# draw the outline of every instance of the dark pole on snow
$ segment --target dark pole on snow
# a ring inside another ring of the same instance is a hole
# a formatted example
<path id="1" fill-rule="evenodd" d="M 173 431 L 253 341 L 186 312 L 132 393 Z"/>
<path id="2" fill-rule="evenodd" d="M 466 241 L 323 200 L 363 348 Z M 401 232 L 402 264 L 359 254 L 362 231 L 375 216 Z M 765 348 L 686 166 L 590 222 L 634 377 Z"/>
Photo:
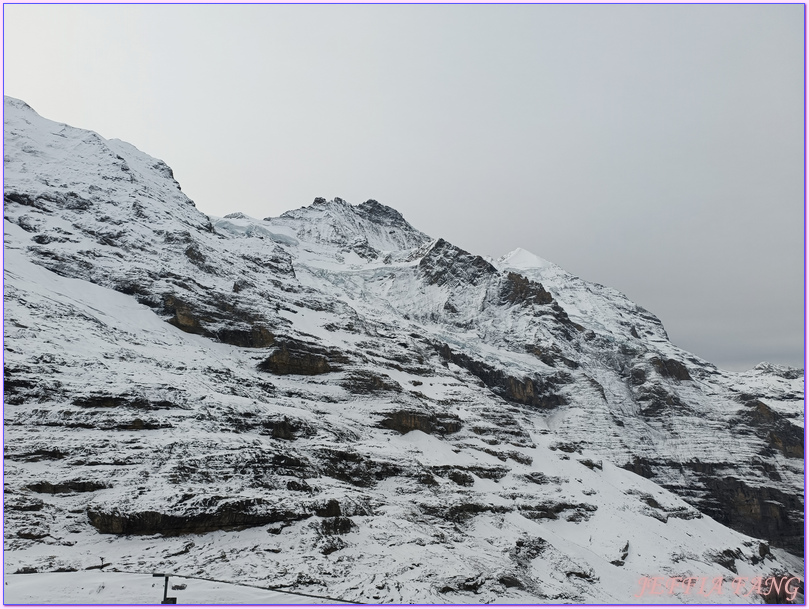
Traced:
<path id="1" fill-rule="evenodd" d="M 164 592 L 163 599 L 160 604 L 176 604 L 177 598 L 175 597 L 167 597 L 168 583 L 170 575 L 166 574 L 154 573 L 153 577 L 165 577 L 164 586 Z"/>

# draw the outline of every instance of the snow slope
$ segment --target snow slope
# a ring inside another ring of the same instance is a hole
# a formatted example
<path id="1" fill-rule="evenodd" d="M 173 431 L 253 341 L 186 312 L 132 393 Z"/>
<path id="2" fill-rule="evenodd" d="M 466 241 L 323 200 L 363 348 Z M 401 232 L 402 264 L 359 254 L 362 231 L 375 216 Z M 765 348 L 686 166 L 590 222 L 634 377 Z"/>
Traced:
<path id="1" fill-rule="evenodd" d="M 4 604 L 80 604 L 107 605 L 158 604 L 162 601 L 164 593 L 164 578 L 154 578 L 151 574 L 138 574 L 94 571 L 87 572 L 72 572 L 5 575 Z M 212 581 L 174 576 L 169 579 L 167 596 L 175 598 L 178 604 L 246 604 L 297 605 L 342 604 L 335 600 L 294 595 L 276 591 Z"/>

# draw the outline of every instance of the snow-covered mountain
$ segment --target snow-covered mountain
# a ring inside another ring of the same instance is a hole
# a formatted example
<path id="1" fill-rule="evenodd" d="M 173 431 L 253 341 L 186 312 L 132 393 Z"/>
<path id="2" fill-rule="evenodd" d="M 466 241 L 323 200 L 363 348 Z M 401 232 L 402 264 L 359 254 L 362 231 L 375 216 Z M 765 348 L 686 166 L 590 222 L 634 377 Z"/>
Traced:
<path id="1" fill-rule="evenodd" d="M 417 231 L 396 211 L 373 200 L 355 206 L 337 198 L 261 220 L 238 213 L 209 219 L 182 193 L 168 166 L 125 143 L 44 119 L 21 101 L 6 97 L 4 135 L 4 375 L 5 571 L 84 570 L 103 561 L 119 571 L 172 572 L 366 602 L 674 602 L 693 603 L 760 602 L 770 587 L 754 587 L 752 579 L 803 573 L 803 371 L 765 364 L 743 374 L 724 371 L 671 344 L 659 319 L 614 290 L 584 281 L 522 249 L 493 262 Z"/>

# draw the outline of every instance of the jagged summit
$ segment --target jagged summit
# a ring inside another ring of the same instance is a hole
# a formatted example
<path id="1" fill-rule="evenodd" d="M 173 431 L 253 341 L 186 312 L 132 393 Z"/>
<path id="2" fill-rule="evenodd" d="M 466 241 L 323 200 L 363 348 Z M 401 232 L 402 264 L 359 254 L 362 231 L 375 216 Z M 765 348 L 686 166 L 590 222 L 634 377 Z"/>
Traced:
<path id="1" fill-rule="evenodd" d="M 265 221 L 277 226 L 287 226 L 295 229 L 297 238 L 303 241 L 353 248 L 364 258 L 374 257 L 379 253 L 413 249 L 429 241 L 429 237 L 414 228 L 394 209 L 383 205 L 374 200 L 369 200 L 359 205 L 355 206 L 338 197 L 329 201 L 318 196 L 311 205 L 287 212 L 276 218 L 265 218 Z"/>

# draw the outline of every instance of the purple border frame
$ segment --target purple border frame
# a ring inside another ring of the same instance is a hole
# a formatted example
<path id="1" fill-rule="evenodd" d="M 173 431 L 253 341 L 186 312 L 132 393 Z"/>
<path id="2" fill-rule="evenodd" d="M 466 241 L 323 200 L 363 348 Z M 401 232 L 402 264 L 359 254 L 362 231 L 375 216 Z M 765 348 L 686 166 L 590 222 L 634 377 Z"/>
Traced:
<path id="1" fill-rule="evenodd" d="M 802 5 L 804 28 L 804 127 L 804 210 L 804 271 L 803 275 L 804 311 L 804 396 L 806 395 L 807 333 L 806 329 L 807 313 L 806 301 L 807 295 L 807 248 L 806 197 L 807 193 L 806 156 L 807 149 L 806 126 L 806 101 L 807 3 L 797 2 L 642 2 L 494 2 L 490 1 L 468 2 L 380 2 L 376 1 L 362 2 L 233 2 L 214 2 L 49 2 L 4 2 L 2 20 L 5 32 L 5 5 L 91 5 L 95 4 L 128 6 L 135 5 L 228 5 L 237 6 L 260 5 L 436 5 L 463 6 L 498 5 L 508 6 L 531 5 L 577 5 L 600 6 L 635 5 L 655 6 L 660 5 L 717 5 L 728 6 L 751 5 Z M 534 606 L 553 607 L 580 606 L 596 607 L 631 606 L 635 607 L 652 606 L 644 603 L 602 603 L 557 605 L 553 604 L 497 603 L 490 606 L 507 607 L 530 607 Z M 265 589 L 293 595 L 317 598 L 327 598 L 246 584 L 178 575 L 177 577 L 206 580 Z M 149 606 L 153 604 L 51 604 L 46 606 Z M 460 604 L 444 605 L 410 604 L 406 605 L 387 604 L 383 606 L 431 607 L 436 606 L 481 606 Z M 805 587 L 807 570 L 806 563 L 807 540 L 804 533 L 804 565 L 803 578 Z M 667 603 L 655 603 L 654 606 L 702 606 L 699 604 Z M 806 457 L 804 457 L 804 516 L 806 512 Z M 21 603 L 17 604 L 5 603 L 5 585 L 3 591 L 4 606 L 43 606 L 34 604 Z M 307 605 L 239 605 L 244 606 L 279 606 L 302 607 Z M 738 603 L 723 603 L 710 606 L 738 606 Z M 194 604 L 189 606 L 220 606 L 224 605 Z M 5 73 L 3 69 L 3 91 L 5 94 Z M 5 447 L 5 426 L 3 425 L 2 436 Z M 806 418 L 806 401 L 804 397 L 804 422 Z M 316 606 L 341 606 L 336 604 L 319 604 Z M 806 431 L 804 426 L 804 447 L 806 444 Z M 3 560 L 3 573 L 5 578 L 5 561 Z M 4 484 L 5 471 L 3 467 L 2 478 Z M 3 318 L 3 345 L 5 339 Z M 3 249 L 2 262 L 5 270 Z M 3 276 L 2 283 L 4 292 L 5 284 Z M 3 547 L 3 559 L 6 551 Z M 2 358 L 4 365 L 4 351 Z"/>

